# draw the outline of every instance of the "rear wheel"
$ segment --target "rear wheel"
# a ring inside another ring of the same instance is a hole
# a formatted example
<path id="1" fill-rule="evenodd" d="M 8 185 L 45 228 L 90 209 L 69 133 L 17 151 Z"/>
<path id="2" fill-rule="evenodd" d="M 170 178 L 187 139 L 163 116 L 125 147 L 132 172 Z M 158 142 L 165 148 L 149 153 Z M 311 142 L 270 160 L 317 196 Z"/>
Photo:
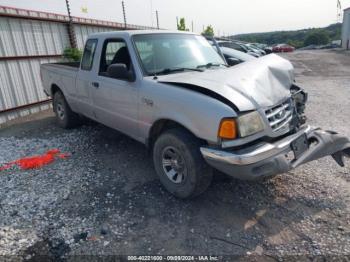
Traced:
<path id="1" fill-rule="evenodd" d="M 187 131 L 183 129 L 178 128 L 169 130 L 162 134 L 156 141 L 153 148 L 153 159 L 155 168 L 162 184 L 172 194 L 179 198 L 189 198 L 194 197 L 204 192 L 210 184 L 212 179 L 213 170 L 204 160 L 200 152 L 200 142 L 197 138 Z"/>
<path id="2" fill-rule="evenodd" d="M 69 106 L 62 92 L 58 91 L 54 93 L 53 98 L 53 109 L 56 116 L 56 120 L 59 126 L 63 128 L 72 128 L 78 125 L 79 125 L 80 121 L 79 115 L 73 112 Z"/>

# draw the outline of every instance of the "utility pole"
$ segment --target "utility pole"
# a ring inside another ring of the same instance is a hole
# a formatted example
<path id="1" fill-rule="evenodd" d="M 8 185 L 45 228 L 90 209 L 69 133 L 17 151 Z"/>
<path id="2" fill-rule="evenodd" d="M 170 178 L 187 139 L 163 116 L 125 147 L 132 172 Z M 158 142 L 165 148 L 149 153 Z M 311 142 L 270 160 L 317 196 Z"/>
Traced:
<path id="1" fill-rule="evenodd" d="M 176 20 L 177 28 L 178 30 L 179 21 L 178 16 L 176 16 Z"/>
<path id="2" fill-rule="evenodd" d="M 75 34 L 74 28 L 73 21 L 71 14 L 69 3 L 69 0 L 65 0 L 66 2 L 66 6 L 69 20 L 68 25 L 68 34 L 70 42 L 72 48 L 77 48 L 77 44 Z"/>
<path id="3" fill-rule="evenodd" d="M 160 29 L 159 25 L 159 21 L 158 12 L 156 9 L 156 19 L 157 25 L 157 29 Z"/>
<path id="4" fill-rule="evenodd" d="M 337 18 L 336 22 L 338 23 L 341 22 L 342 7 L 341 4 L 340 0 L 337 0 Z"/>
<path id="5" fill-rule="evenodd" d="M 191 26 L 192 32 L 194 32 L 194 28 L 193 19 L 191 22 Z"/>
<path id="6" fill-rule="evenodd" d="M 124 22 L 124 29 L 127 29 L 127 22 L 126 18 L 125 5 L 123 0 L 122 3 L 122 7 Z"/>

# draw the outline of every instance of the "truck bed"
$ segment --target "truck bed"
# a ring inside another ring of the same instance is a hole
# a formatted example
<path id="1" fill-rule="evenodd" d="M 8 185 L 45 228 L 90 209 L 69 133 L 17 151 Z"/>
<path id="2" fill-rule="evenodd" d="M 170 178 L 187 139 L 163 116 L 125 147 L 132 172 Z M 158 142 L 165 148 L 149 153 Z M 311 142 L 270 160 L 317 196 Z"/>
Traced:
<path id="1" fill-rule="evenodd" d="M 41 64 L 40 69 L 41 67 L 41 73 L 43 86 L 46 94 L 50 94 L 51 90 L 51 86 L 50 83 L 56 83 L 62 88 L 67 88 L 67 90 L 63 90 L 68 94 L 74 92 L 75 88 L 75 83 L 76 77 L 78 73 L 80 65 L 80 62 L 60 62 L 58 63 L 49 63 Z"/>
<path id="2" fill-rule="evenodd" d="M 59 62 L 55 63 L 51 63 L 41 64 L 44 66 L 48 65 L 56 67 L 65 68 L 70 69 L 68 70 L 73 69 L 74 69 L 78 70 L 80 66 L 80 62 Z"/>

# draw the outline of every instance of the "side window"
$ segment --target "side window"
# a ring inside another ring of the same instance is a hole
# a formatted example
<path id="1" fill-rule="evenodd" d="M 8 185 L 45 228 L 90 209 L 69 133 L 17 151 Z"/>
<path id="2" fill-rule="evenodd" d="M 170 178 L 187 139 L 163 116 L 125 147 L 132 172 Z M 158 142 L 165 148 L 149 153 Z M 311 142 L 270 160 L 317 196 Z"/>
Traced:
<path id="1" fill-rule="evenodd" d="M 91 39 L 87 40 L 84 50 L 83 56 L 81 64 L 81 69 L 83 70 L 87 70 L 87 71 L 91 70 L 93 63 L 94 56 L 97 44 L 97 39 Z"/>
<path id="2" fill-rule="evenodd" d="M 107 39 L 104 44 L 102 51 L 100 65 L 99 74 L 104 76 L 108 76 L 107 70 L 109 65 L 118 63 L 125 64 L 128 70 L 130 71 L 131 69 L 131 60 L 127 46 L 124 40 L 118 39 Z"/>

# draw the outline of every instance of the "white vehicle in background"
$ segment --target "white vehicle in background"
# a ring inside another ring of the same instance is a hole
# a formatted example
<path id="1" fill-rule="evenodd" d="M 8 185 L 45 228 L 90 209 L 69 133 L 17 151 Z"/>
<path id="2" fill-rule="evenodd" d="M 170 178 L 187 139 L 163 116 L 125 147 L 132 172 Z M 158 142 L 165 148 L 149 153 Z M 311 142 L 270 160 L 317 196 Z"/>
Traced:
<path id="1" fill-rule="evenodd" d="M 217 40 L 217 42 L 220 47 L 224 47 L 229 48 L 243 52 L 258 58 L 259 57 L 263 56 L 262 55 L 261 53 L 246 46 L 245 45 L 245 44 L 238 42 L 223 40 Z"/>
<path id="2" fill-rule="evenodd" d="M 226 61 L 227 61 L 228 65 L 233 66 L 244 62 L 251 61 L 257 59 L 257 58 L 253 56 L 243 52 L 233 49 L 225 47 L 220 47 L 221 51 L 224 56 Z"/>
<path id="3" fill-rule="evenodd" d="M 260 54 L 261 56 L 266 55 L 266 52 L 262 49 L 253 44 L 248 43 L 244 45 L 251 49 L 255 52 Z"/>

